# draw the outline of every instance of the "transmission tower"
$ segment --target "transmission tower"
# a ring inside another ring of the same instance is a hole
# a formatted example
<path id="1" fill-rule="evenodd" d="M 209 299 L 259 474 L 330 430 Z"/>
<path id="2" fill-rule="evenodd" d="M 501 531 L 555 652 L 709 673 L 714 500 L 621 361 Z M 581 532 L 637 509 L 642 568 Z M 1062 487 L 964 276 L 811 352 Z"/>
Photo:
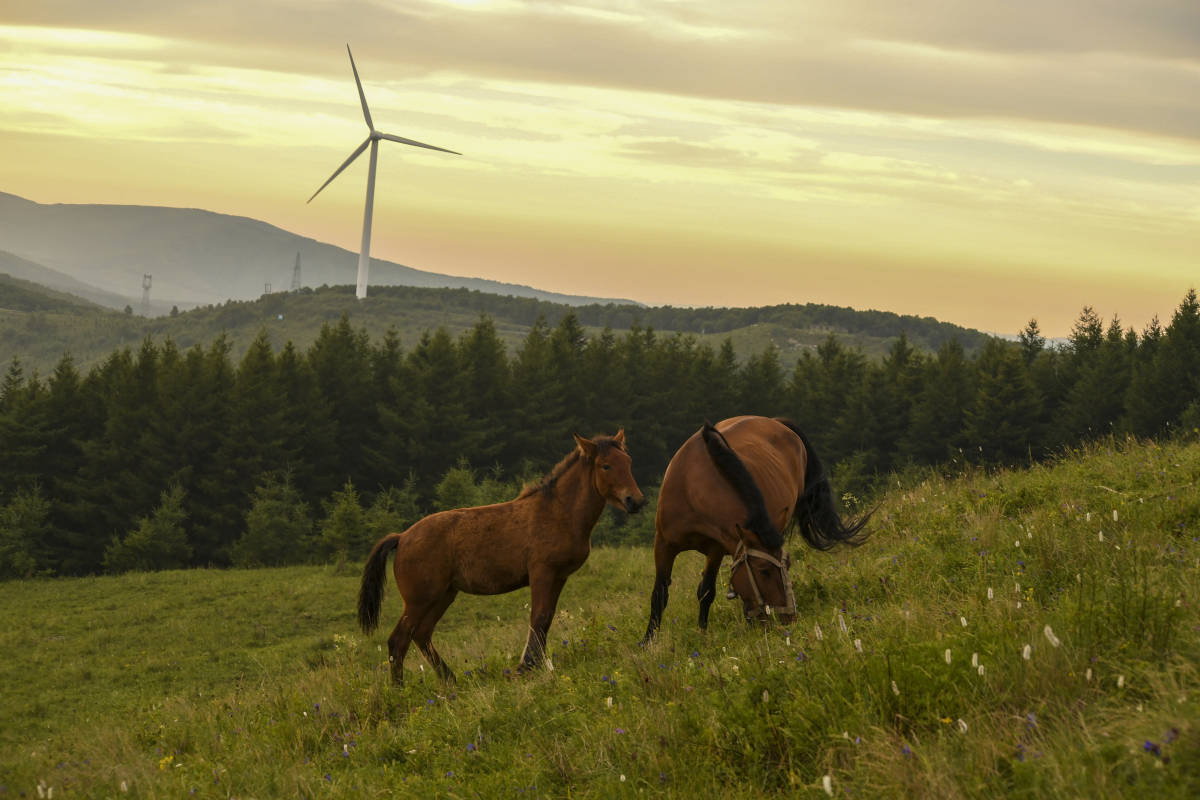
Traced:
<path id="1" fill-rule="evenodd" d="M 301 256 L 299 252 L 297 253 L 292 278 L 290 292 L 294 293 L 298 292 L 301 287 Z"/>
<path id="2" fill-rule="evenodd" d="M 144 275 L 142 283 L 143 288 L 143 292 L 140 311 L 141 316 L 145 318 L 149 315 L 150 292 L 152 281 L 152 275 Z"/>

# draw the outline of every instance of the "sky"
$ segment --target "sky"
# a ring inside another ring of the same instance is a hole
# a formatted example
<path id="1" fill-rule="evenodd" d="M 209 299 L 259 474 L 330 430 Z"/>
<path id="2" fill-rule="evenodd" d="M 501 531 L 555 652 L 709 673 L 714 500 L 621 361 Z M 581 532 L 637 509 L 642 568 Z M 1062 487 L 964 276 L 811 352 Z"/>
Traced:
<path id="1" fill-rule="evenodd" d="M 649 304 L 740 306 L 815 302 L 930 316 L 989 331 L 1015 333 L 1033 316 L 1052 337 L 1065 335 L 1085 304 L 1140 330 L 1156 314 L 1165 321 L 1200 274 L 1200 7 L 1194 0 L 793 0 L 722 2 L 715 0 L 254 0 L 42 0 L 0 4 L 0 190 L 43 203 L 107 203 L 193 207 L 254 218 L 358 251 L 368 158 L 355 162 L 311 203 L 305 202 L 367 135 L 346 51 L 351 45 L 377 129 L 464 153 L 457 157 L 383 141 L 379 157 L 372 255 L 424 270 L 525 284 L 563 293 L 627 297 Z"/>

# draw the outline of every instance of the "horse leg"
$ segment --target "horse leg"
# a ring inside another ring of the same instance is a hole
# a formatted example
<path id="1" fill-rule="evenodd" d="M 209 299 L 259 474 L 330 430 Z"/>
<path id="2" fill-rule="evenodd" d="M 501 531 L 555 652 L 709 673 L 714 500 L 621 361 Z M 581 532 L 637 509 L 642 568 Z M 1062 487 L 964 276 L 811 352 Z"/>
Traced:
<path id="1" fill-rule="evenodd" d="M 656 576 L 651 598 L 651 612 L 649 622 L 643 643 L 648 643 L 660 627 L 661 618 L 669 599 L 669 589 L 674 561 L 678 554 L 678 550 L 659 535 L 655 541 L 655 556 Z"/>
<path id="2" fill-rule="evenodd" d="M 560 577 L 553 571 L 535 577 L 531 575 L 530 585 L 531 591 L 531 605 L 530 628 L 527 644 L 522 657 L 522 666 L 529 668 L 539 667 L 546 655 L 546 637 L 554 615 L 560 594 L 566 582 L 566 577 Z"/>
<path id="3" fill-rule="evenodd" d="M 391 677 L 394 685 L 403 686 L 403 662 L 411 642 L 422 621 L 431 610 L 429 606 L 423 606 L 413 603 L 405 602 L 402 616 L 388 640 Z"/>
<path id="4" fill-rule="evenodd" d="M 456 683 L 455 674 L 443 661 L 433 646 L 432 641 L 432 635 L 435 627 L 458 594 L 458 589 L 448 589 L 429 613 L 427 613 L 415 632 L 413 638 L 422 654 L 441 679 L 450 683 Z"/>
<path id="5" fill-rule="evenodd" d="M 707 555 L 707 563 L 697 590 L 697 597 L 699 601 L 699 619 L 698 623 L 701 630 L 706 630 L 710 608 L 715 598 L 716 592 L 716 581 L 725 553 L 721 545 L 714 543 Z"/>

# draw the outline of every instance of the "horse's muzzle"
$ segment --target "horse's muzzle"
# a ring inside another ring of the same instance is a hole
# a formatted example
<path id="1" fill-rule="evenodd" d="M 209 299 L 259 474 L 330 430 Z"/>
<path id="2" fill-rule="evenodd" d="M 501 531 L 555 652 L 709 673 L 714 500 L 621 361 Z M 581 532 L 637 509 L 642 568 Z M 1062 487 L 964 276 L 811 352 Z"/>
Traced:
<path id="1" fill-rule="evenodd" d="M 637 513 L 644 507 L 645 503 L 644 498 L 640 501 L 636 500 L 631 496 L 627 496 L 624 500 L 624 504 L 625 508 L 628 513 Z"/>

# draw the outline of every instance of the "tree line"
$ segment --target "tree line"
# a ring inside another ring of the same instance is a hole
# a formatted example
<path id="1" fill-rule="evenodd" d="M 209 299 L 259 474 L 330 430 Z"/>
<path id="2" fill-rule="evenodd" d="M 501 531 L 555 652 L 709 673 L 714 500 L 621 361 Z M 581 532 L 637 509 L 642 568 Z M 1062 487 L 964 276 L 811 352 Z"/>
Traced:
<path id="1" fill-rule="evenodd" d="M 30 374 L 14 359 L 0 387 L 0 575 L 77 574 L 185 565 L 278 563 L 359 553 L 378 533 L 403 527 L 429 511 L 506 499 L 569 452 L 573 434 L 627 432 L 637 480 L 647 489 L 658 483 L 674 451 L 703 423 L 741 414 L 793 417 L 808 434 L 834 472 L 836 490 L 864 494 L 891 471 L 956 462 L 1017 463 L 1043 458 L 1082 439 L 1113 433 L 1152 436 L 1200 425 L 1200 311 L 1190 290 L 1165 328 L 1155 320 L 1140 334 L 1085 307 L 1064 347 L 1049 347 L 1032 320 L 1016 343 L 990 337 L 973 357 L 954 336 L 932 353 L 915 347 L 903 332 L 879 362 L 830 338 L 785 372 L 773 347 L 739 362 L 730 341 L 715 349 L 686 334 L 660 335 L 650 326 L 586 335 L 578 316 L 568 312 L 553 326 L 540 316 L 511 358 L 487 314 L 458 338 L 441 329 L 428 332 L 406 353 L 393 332 L 374 339 L 343 315 L 302 352 L 289 342 L 277 351 L 264 331 L 235 365 L 226 336 L 182 350 L 171 340 L 118 350 L 83 375 L 65 354 L 49 376 Z M 645 541 L 653 535 L 652 521 L 611 515 L 601 524 L 600 541 Z"/>

